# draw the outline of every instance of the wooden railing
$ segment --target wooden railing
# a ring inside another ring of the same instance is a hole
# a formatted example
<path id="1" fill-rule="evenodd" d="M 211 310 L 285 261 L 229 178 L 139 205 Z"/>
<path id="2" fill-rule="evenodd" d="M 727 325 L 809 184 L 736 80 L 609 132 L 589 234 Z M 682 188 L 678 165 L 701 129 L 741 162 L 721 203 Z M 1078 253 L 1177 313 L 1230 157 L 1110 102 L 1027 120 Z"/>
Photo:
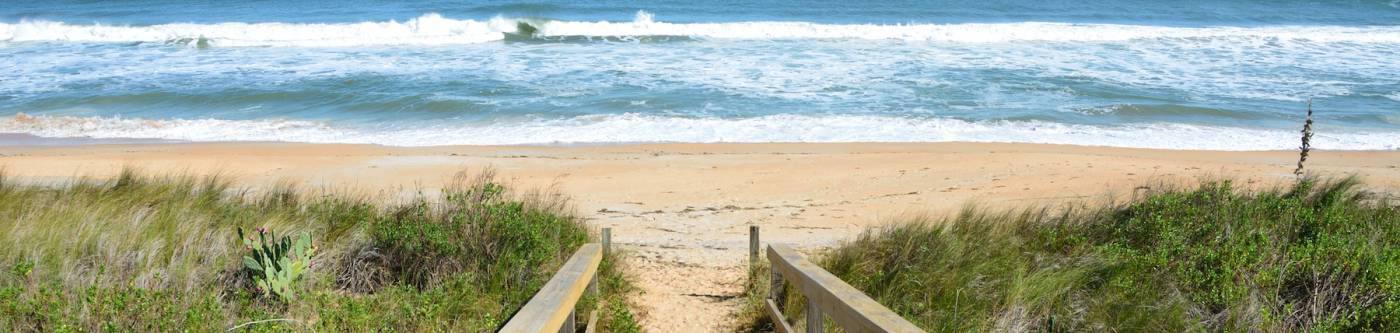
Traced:
<path id="1" fill-rule="evenodd" d="M 771 244 L 766 248 L 770 266 L 770 295 L 765 301 L 768 313 L 777 331 L 787 333 L 795 331 L 781 310 L 786 297 L 786 284 L 790 283 L 807 298 L 806 317 L 806 333 L 823 332 L 824 318 L 829 317 L 848 332 L 924 332 L 922 330 L 837 277 L 805 259 L 801 254 L 784 245 Z M 603 258 L 610 252 L 611 229 L 603 228 L 602 243 L 589 243 L 580 247 L 549 281 L 541 289 L 500 331 L 514 333 L 575 332 L 577 328 L 575 308 L 585 292 L 596 295 L 598 291 L 597 272 Z M 750 264 L 757 264 L 759 247 L 758 228 L 750 228 Z M 597 310 L 591 312 L 584 332 L 591 333 L 597 331 Z"/>
<path id="2" fill-rule="evenodd" d="M 806 332 L 811 333 L 823 332 L 824 314 L 848 332 L 920 332 L 924 331 L 832 274 L 805 259 L 802 255 L 785 245 L 772 244 L 767 247 L 767 254 L 770 264 L 770 294 L 766 300 L 766 308 L 776 330 L 784 333 L 795 332 L 781 311 L 785 298 L 785 284 L 790 283 L 806 297 Z M 757 247 L 757 228 L 751 228 L 750 242 L 751 246 L 750 261 L 756 261 Z"/>
<path id="3" fill-rule="evenodd" d="M 586 292 L 594 295 L 598 294 L 597 271 L 603 258 L 610 249 L 610 229 L 604 227 L 602 235 L 603 244 L 595 243 L 588 243 L 579 248 L 548 282 L 507 322 L 500 332 L 521 333 L 565 332 L 572 333 L 577 330 L 575 309 L 578 302 Z M 585 332 L 591 333 L 596 331 L 597 310 L 589 314 Z"/>

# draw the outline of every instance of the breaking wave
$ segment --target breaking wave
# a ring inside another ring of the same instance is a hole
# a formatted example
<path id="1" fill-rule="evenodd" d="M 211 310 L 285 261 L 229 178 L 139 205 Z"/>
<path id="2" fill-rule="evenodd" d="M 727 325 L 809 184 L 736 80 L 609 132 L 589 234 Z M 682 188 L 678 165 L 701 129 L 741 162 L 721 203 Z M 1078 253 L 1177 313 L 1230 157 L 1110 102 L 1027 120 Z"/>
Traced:
<path id="1" fill-rule="evenodd" d="M 1232 38 L 1275 40 L 1304 40 L 1317 42 L 1400 43 L 1400 26 L 1361 26 L 1183 27 L 1037 22 L 942 24 L 831 24 L 774 21 L 707 23 L 672 23 L 656 21 L 651 13 L 639 11 L 631 22 L 594 22 L 498 17 L 486 20 L 452 19 L 432 12 L 403 22 L 394 21 L 310 24 L 294 23 L 261 23 L 167 24 L 145 26 L 83 25 L 52 21 L 26 20 L 15 23 L 0 23 L 0 42 L 159 42 L 200 46 L 232 47 L 247 46 L 336 47 L 371 45 L 440 45 L 481 43 L 506 40 L 510 35 L 527 35 L 535 37 L 592 37 L 617 38 L 662 36 L 713 39 L 859 39 L 982 43 L 1020 41 L 1103 42 L 1145 39 L 1209 39 Z"/>
<path id="2" fill-rule="evenodd" d="M 428 14 L 402 22 L 393 21 L 334 24 L 252 23 L 186 24 L 166 24 L 145 26 L 80 25 L 50 21 L 23 21 L 11 24 L 0 23 L 0 41 L 19 42 L 49 41 L 54 42 L 157 42 L 203 46 L 269 46 L 340 47 L 370 45 L 427 45 L 468 44 L 502 40 L 505 32 L 513 32 L 516 24 L 514 20 L 496 19 L 485 21 L 448 19 L 436 14 Z"/>

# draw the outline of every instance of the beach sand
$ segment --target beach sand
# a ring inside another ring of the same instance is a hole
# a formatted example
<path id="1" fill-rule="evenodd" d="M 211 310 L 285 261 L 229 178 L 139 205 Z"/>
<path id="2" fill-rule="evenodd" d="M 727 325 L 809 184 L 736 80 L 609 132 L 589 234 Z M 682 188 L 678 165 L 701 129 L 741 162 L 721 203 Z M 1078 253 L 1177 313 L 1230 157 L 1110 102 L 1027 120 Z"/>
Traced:
<path id="1" fill-rule="evenodd" d="M 1230 178 L 1245 187 L 1273 186 L 1291 180 L 1297 153 L 1292 151 L 1256 152 L 1179 151 L 1026 144 L 957 143 L 888 144 L 660 144 L 588 146 L 469 146 L 405 148 L 375 146 L 274 143 L 148 143 L 88 145 L 62 141 L 27 145 L 24 138 L 11 138 L 0 147 L 0 164 L 10 176 L 36 182 L 62 182 L 77 176 L 110 176 L 126 165 L 157 173 L 223 173 L 245 186 L 260 187 L 288 180 L 310 188 L 351 189 L 395 198 L 433 191 L 459 171 L 493 168 L 517 187 L 553 187 L 573 197 L 580 213 L 598 227 L 612 227 L 615 246 L 626 251 L 630 274 L 644 292 L 634 299 L 647 332 L 715 331 L 726 330 L 740 304 L 745 273 L 748 225 L 760 225 L 764 242 L 786 242 L 804 250 L 831 246 L 890 220 L 916 214 L 945 216 L 970 203 L 993 207 L 1014 207 L 1129 198 L 1141 185 L 1186 184 L 1201 179 Z M 1326 176 L 1359 175 L 1370 189 L 1395 195 L 1400 189 L 1400 152 L 1347 152 L 1315 151 L 1308 162 L 1308 172 Z"/>

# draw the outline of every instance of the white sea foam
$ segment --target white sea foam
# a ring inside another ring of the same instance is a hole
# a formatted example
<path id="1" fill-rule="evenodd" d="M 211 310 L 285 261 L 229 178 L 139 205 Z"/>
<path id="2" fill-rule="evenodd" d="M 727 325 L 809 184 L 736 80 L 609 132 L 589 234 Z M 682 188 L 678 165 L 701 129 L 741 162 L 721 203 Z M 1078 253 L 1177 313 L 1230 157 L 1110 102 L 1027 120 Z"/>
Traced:
<path id="1" fill-rule="evenodd" d="M 1227 38 L 1234 37 L 1321 41 L 1326 42 L 1400 43 L 1400 27 L 1285 26 L 1263 27 L 1215 27 L 1197 28 L 1104 24 L 1082 24 L 1039 22 L 1001 23 L 877 25 L 873 24 L 823 24 L 804 22 L 667 23 L 655 21 L 651 13 L 639 11 L 632 22 L 591 22 L 553 21 L 544 23 L 538 34 L 550 36 L 684 36 L 731 39 L 886 39 L 916 41 L 981 42 L 1030 41 L 1119 41 L 1155 38 Z"/>
<path id="2" fill-rule="evenodd" d="M 338 142 L 352 136 L 352 132 L 340 130 L 315 122 L 287 120 L 251 120 L 245 121 L 210 119 L 172 120 L 152 120 L 136 118 L 108 117 L 30 116 L 21 113 L 8 119 L 0 120 L 0 133 L 22 133 L 45 137 L 131 138 L 142 138 L 199 141 L 277 141 L 300 142 Z"/>
<path id="3" fill-rule="evenodd" d="M 0 133 L 23 133 L 47 137 L 148 138 L 196 141 L 278 141 L 332 143 L 367 143 L 401 146 L 651 142 L 1020 142 L 1173 149 L 1258 150 L 1294 149 L 1297 139 L 1295 131 L 1172 124 L 1142 124 L 1107 126 L 1076 125 L 1055 123 L 998 121 L 976 122 L 938 118 L 919 119 L 871 116 L 815 116 L 781 115 L 737 119 L 668 117 L 626 114 L 582 116 L 566 119 L 480 125 L 438 125 L 423 127 L 383 129 L 362 129 L 336 128 L 322 123 L 286 120 L 150 120 L 126 118 L 21 116 L 0 120 Z M 1363 132 L 1331 133 L 1321 130 L 1312 141 L 1318 149 L 1381 150 L 1400 149 L 1400 132 Z"/>
<path id="4" fill-rule="evenodd" d="M 433 12 L 404 22 L 395 21 L 325 24 L 264 23 L 170 24 L 143 26 L 80 25 L 61 22 L 27 20 L 16 23 L 0 23 L 0 41 L 139 42 L 175 42 L 216 46 L 346 46 L 400 44 L 427 45 L 466 44 L 502 40 L 506 33 L 516 33 L 519 21 L 537 25 L 541 36 L 583 36 L 606 37 L 649 36 L 684 36 L 719 39 L 865 39 L 980 43 L 1018 41 L 1060 41 L 1101 42 L 1143 39 L 1183 39 L 1242 38 L 1280 40 L 1304 40 L 1318 42 L 1400 43 L 1400 26 L 1362 27 L 1330 26 L 1208 27 L 1197 28 L 1106 24 L 1080 24 L 1041 22 L 942 24 L 828 24 L 774 21 L 711 23 L 671 23 L 655 21 L 652 14 L 642 11 L 630 22 L 533 21 L 498 18 L 483 21 L 445 18 Z"/>
<path id="5" fill-rule="evenodd" d="M 404 22 L 389 21 L 334 24 L 248 23 L 188 24 L 168 24 L 145 26 L 78 25 L 61 22 L 25 20 L 17 23 L 0 23 L 0 40 L 15 42 L 42 41 L 87 42 L 171 42 L 213 46 L 297 46 L 322 47 L 397 44 L 422 45 L 465 44 L 502 40 L 505 32 L 514 32 L 515 21 L 500 19 L 484 21 L 447 19 L 437 14 L 427 14 Z"/>

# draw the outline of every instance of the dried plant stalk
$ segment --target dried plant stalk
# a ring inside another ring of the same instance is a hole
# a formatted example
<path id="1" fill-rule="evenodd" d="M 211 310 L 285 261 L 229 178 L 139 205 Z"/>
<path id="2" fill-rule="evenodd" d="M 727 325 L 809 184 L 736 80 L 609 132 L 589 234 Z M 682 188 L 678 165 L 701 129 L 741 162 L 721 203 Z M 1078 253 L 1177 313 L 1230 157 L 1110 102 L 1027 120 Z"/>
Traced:
<path id="1" fill-rule="evenodd" d="M 1312 128 L 1313 121 L 1312 117 L 1313 111 L 1311 107 L 1312 102 L 1310 98 L 1307 107 L 1306 119 L 1301 133 L 1302 133 L 1299 159 L 1294 174 L 1298 177 L 1302 177 L 1304 168 L 1304 162 L 1306 161 L 1311 149 L 1310 144 L 1310 140 L 1313 134 Z"/>

